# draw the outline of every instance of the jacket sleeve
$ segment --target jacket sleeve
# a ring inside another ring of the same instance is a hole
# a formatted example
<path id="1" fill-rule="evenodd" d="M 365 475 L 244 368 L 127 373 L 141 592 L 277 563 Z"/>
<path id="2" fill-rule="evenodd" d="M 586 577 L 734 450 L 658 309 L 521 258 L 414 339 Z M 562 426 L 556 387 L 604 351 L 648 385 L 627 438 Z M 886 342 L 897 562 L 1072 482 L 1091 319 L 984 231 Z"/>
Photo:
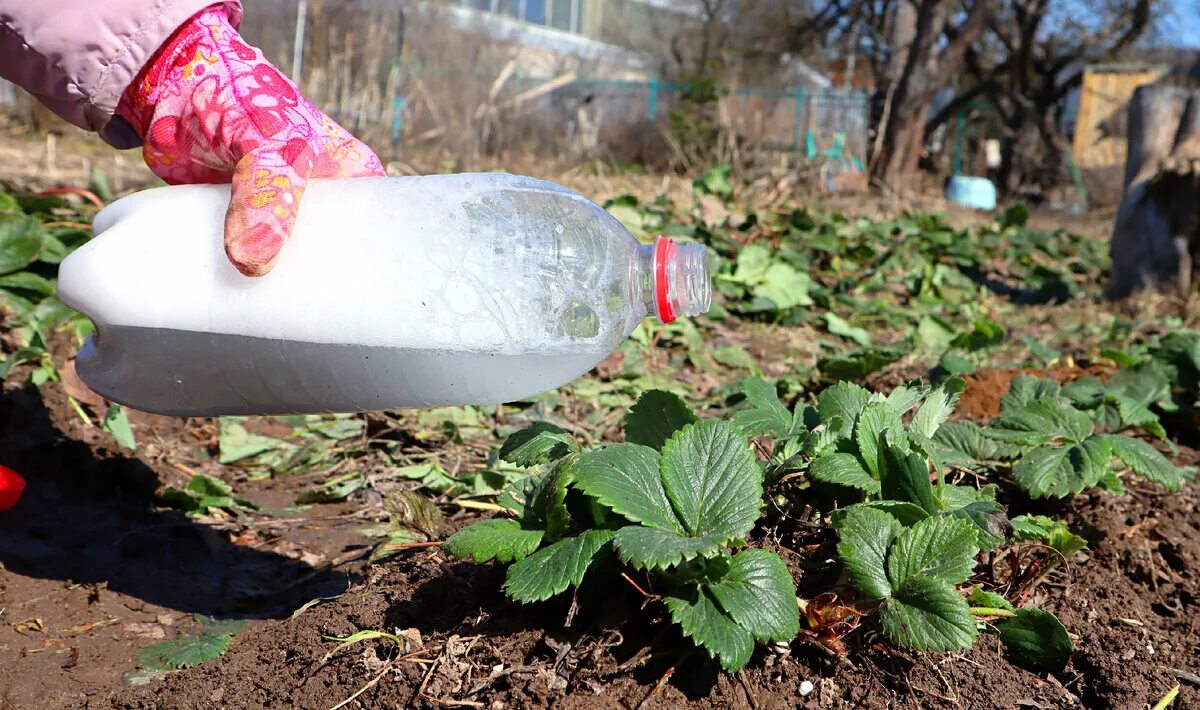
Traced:
<path id="1" fill-rule="evenodd" d="M 124 120 L 113 116 L 121 96 L 156 49 L 164 43 L 177 28 L 206 6 L 224 4 L 235 28 L 241 20 L 241 0 L 0 0 L 0 76 L 25 89 L 55 113 L 76 126 L 99 133 L 104 140 L 121 149 L 140 145 L 140 140 Z"/>

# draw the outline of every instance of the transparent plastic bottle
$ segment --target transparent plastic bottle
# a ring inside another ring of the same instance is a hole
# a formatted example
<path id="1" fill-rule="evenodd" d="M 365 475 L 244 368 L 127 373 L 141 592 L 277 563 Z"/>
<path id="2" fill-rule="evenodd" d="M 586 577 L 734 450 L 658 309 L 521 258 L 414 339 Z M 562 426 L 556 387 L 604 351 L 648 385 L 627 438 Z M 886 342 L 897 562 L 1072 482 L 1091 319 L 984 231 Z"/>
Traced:
<path id="1" fill-rule="evenodd" d="M 143 191 L 112 203 L 94 219 L 95 238 L 64 260 L 59 275 L 58 296 L 97 326 L 77 357 L 77 372 L 93 389 L 109 399 L 146 411 L 183 416 L 339 412 L 515 401 L 563 385 L 590 370 L 617 347 L 642 319 L 653 314 L 665 322 L 707 311 L 711 292 L 704 246 L 661 239 L 644 246 L 604 210 L 574 192 L 548 182 L 503 173 L 317 181 L 308 186 L 295 230 L 273 270 L 261 279 L 241 276 L 223 252 L 222 226 L 229 186 L 174 186 Z"/>

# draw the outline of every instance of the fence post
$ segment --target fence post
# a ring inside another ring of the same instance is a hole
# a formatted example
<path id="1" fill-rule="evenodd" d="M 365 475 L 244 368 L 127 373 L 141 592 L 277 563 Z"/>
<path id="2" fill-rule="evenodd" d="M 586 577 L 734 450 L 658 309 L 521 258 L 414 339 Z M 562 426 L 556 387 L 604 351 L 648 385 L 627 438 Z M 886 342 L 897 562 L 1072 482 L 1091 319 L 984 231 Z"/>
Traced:
<path id="1" fill-rule="evenodd" d="M 797 86 L 795 90 L 794 103 L 793 132 L 793 139 L 792 150 L 794 159 L 798 162 L 798 158 L 800 146 L 800 139 L 801 127 L 800 123 L 801 117 L 801 113 L 803 109 L 804 91 L 801 86 Z"/>
<path id="2" fill-rule="evenodd" d="M 647 118 L 649 122 L 653 122 L 656 117 L 659 86 L 659 82 L 658 75 L 656 74 L 651 77 L 648 87 Z"/>
<path id="3" fill-rule="evenodd" d="M 297 17 L 294 36 L 292 63 L 292 81 L 298 86 L 300 85 L 303 60 L 303 54 L 307 21 L 307 14 L 308 4 L 307 0 L 300 0 L 297 9 Z"/>

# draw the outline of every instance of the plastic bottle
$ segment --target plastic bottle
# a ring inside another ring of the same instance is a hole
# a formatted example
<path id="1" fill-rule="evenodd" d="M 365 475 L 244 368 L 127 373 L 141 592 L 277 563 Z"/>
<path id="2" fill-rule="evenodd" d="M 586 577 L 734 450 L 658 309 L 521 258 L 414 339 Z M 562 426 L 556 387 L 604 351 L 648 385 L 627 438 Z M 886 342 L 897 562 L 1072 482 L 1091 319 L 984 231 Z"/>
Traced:
<path id="1" fill-rule="evenodd" d="M 77 373 L 105 398 L 145 411 L 184 416 L 340 412 L 515 401 L 563 385 L 591 369 L 614 350 L 643 318 L 654 314 L 665 322 L 707 311 L 711 294 L 704 246 L 663 239 L 642 246 L 614 217 L 576 193 L 544 181 L 504 174 L 457 175 L 317 181 L 308 186 L 293 235 L 270 274 L 256 279 L 239 275 L 223 253 L 222 223 L 229 198 L 229 186 L 175 186 L 147 190 L 114 202 L 94 218 L 95 237 L 62 262 L 57 290 L 61 301 L 88 316 L 97 326 L 77 357 Z"/>

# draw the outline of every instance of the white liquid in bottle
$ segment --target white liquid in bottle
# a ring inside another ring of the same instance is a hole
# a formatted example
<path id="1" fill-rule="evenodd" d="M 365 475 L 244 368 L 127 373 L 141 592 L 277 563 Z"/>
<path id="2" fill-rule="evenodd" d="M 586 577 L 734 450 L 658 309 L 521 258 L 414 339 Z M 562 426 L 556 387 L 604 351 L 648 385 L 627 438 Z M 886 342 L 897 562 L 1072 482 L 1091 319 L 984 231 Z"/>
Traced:
<path id="1" fill-rule="evenodd" d="M 240 275 L 224 255 L 222 230 L 229 186 L 175 186 L 145 191 L 114 202 L 95 218 L 96 237 L 61 263 L 58 296 L 97 325 L 77 360 L 77 372 L 92 388 L 109 399 L 146 411 L 186 416 L 336 412 L 513 401 L 558 387 L 584 374 L 614 350 L 646 315 L 668 320 L 707 311 L 710 295 L 704 247 L 662 239 L 642 246 L 619 222 L 582 196 L 548 182 L 503 173 L 313 181 L 306 191 L 295 230 L 271 273 L 257 279 Z"/>

